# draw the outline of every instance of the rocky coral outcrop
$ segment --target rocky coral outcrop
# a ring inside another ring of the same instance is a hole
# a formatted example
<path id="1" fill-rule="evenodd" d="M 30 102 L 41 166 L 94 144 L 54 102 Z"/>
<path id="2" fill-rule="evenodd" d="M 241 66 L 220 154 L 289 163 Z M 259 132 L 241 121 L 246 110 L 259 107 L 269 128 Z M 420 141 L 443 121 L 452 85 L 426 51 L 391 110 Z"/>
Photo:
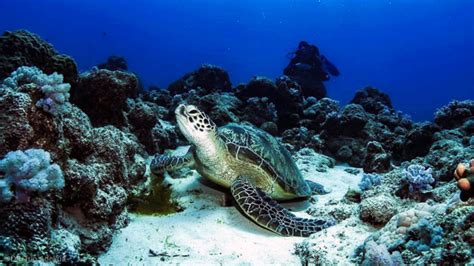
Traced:
<path id="1" fill-rule="evenodd" d="M 10 254 L 14 254 L 20 257 L 30 250 L 40 249 L 47 252 L 34 252 L 39 256 L 70 257 L 69 262 L 83 261 L 78 254 L 87 250 L 103 251 L 109 245 L 113 232 L 127 223 L 124 215 L 127 199 L 132 190 L 145 179 L 145 162 L 142 156 L 145 152 L 134 135 L 120 130 L 112 126 L 94 128 L 87 115 L 78 108 L 68 102 L 64 103 L 64 110 L 56 116 L 42 110 L 34 104 L 39 95 L 37 90 L 29 89 L 36 84 L 26 84 L 16 88 L 1 87 L 0 107 L 2 114 L 0 118 L 0 128 L 9 134 L 1 134 L 1 156 L 3 157 L 7 151 L 40 148 L 49 152 L 54 163 L 58 164 L 64 174 L 65 186 L 61 191 L 55 191 L 42 196 L 31 194 L 29 203 L 12 202 L 3 204 L 1 213 L 7 215 L 10 219 L 0 219 L 4 230 L 0 232 L 0 238 L 9 240 L 0 243 L 2 250 L 10 250 Z M 69 246 L 75 250 L 64 249 L 63 247 L 44 249 L 55 241 L 51 236 L 56 234 L 56 230 L 67 230 L 70 234 L 79 236 L 80 244 Z M 67 251 L 69 255 L 60 253 Z M 21 226 L 21 222 L 28 223 Z M 20 230 L 16 234 L 13 230 Z M 83 234 L 77 232 L 89 232 Z"/>
<path id="2" fill-rule="evenodd" d="M 368 113 L 377 114 L 381 113 L 385 109 L 394 109 L 390 98 L 387 94 L 380 91 L 375 88 L 371 87 L 367 87 L 363 89 L 358 91 L 355 95 L 351 102 L 352 103 L 361 105 Z"/>
<path id="3" fill-rule="evenodd" d="M 115 56 L 113 55 L 108 57 L 106 62 L 102 63 L 97 66 L 100 69 L 105 69 L 113 71 L 117 71 L 117 70 L 121 71 L 125 71 L 129 69 L 128 68 L 127 62 L 125 58 L 120 56 Z"/>
<path id="4" fill-rule="evenodd" d="M 124 127 L 126 122 L 124 112 L 127 106 L 127 98 L 136 96 L 138 91 L 138 81 L 135 75 L 129 73 L 118 71 L 111 71 L 104 69 L 99 70 L 94 70 L 81 75 L 77 88 L 72 91 L 72 97 L 71 102 L 75 104 L 85 112 L 89 117 L 94 126 L 113 125 L 119 127 Z"/>
<path id="5" fill-rule="evenodd" d="M 20 30 L 12 32 L 5 32 L 0 38 L 0 81 L 7 77 L 20 66 L 36 66 L 48 75 L 56 72 L 64 76 L 64 81 L 74 86 L 78 78 L 78 73 L 75 61 L 70 57 L 66 55 L 60 54 L 54 49 L 52 45 L 43 40 L 37 35 L 25 30 Z"/>
<path id="6" fill-rule="evenodd" d="M 365 172 L 370 173 L 376 172 L 381 173 L 387 172 L 391 167 L 391 159 L 390 155 L 386 153 L 386 152 L 380 143 L 375 141 L 370 141 L 367 145 L 365 157 L 363 163 L 363 168 Z"/>
<path id="7" fill-rule="evenodd" d="M 235 93 L 238 98 L 247 103 L 247 107 L 250 108 L 256 102 L 262 101 L 266 103 L 272 103 L 274 106 L 276 122 L 280 130 L 283 130 L 297 126 L 303 114 L 303 97 L 301 91 L 301 89 L 297 83 L 285 76 L 281 77 L 277 78 L 276 83 L 269 79 L 262 77 L 255 77 L 246 84 L 238 86 Z M 253 115 L 256 113 L 248 113 Z"/>
<path id="8" fill-rule="evenodd" d="M 367 198 L 362 201 L 360 205 L 360 216 L 361 220 L 377 225 L 380 224 L 384 224 L 388 222 L 393 216 L 397 214 L 397 201 L 390 197 L 381 195 L 375 197 Z"/>
<path id="9" fill-rule="evenodd" d="M 464 101 L 453 101 L 447 105 L 442 107 L 435 113 L 435 117 L 434 119 L 435 123 L 442 127 L 444 129 L 451 129 L 459 127 L 468 120 L 472 120 L 474 116 L 474 100 L 466 100 Z"/>
<path id="10" fill-rule="evenodd" d="M 202 65 L 199 69 L 183 76 L 183 77 L 169 85 L 168 89 L 172 95 L 186 93 L 191 90 L 196 90 L 199 95 L 203 95 L 215 92 L 230 92 L 232 88 L 229 76 L 227 72 L 221 68 L 213 65 Z"/>

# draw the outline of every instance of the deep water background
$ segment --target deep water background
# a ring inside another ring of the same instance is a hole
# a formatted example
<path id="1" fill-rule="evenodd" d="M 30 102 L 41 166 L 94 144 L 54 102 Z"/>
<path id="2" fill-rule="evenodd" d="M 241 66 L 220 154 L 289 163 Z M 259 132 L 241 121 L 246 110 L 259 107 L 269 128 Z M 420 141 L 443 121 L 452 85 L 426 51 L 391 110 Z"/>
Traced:
<path id="1" fill-rule="evenodd" d="M 303 39 L 316 44 L 325 55 L 339 67 L 343 75 L 326 83 L 330 97 L 339 100 L 344 104 L 352 98 L 356 90 L 368 85 L 372 85 L 390 94 L 396 108 L 408 113 L 416 120 L 431 120 L 435 109 L 454 99 L 474 99 L 474 1 L 469 0 L 364 0 L 294 0 L 241 0 L 237 1 L 221 0 L 60 0 L 0 0 L 0 30 L 27 29 L 40 35 L 54 45 L 58 51 L 73 56 L 81 70 L 86 70 L 106 60 L 109 55 L 121 55 L 127 58 L 130 70 L 137 73 L 146 85 L 154 84 L 164 88 L 171 82 L 204 63 L 220 65 L 229 72 L 233 83 L 247 82 L 253 75 L 262 75 L 273 78 L 281 74 L 288 61 L 287 54 L 295 49 L 298 42 Z"/>

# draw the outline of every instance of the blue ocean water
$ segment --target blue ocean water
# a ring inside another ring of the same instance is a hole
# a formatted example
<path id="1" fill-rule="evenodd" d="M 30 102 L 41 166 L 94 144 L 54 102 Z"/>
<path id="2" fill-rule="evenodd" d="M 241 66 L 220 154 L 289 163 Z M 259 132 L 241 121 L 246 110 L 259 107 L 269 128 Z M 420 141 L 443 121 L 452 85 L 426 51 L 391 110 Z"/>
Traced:
<path id="1" fill-rule="evenodd" d="M 128 60 L 130 70 L 136 72 L 146 85 L 157 85 L 164 88 L 171 82 L 204 63 L 209 63 L 221 66 L 228 71 L 234 84 L 247 81 L 256 74 L 274 78 L 281 74 L 288 62 L 287 53 L 294 51 L 299 41 L 304 40 L 317 45 L 320 49 L 341 71 L 341 76 L 326 83 L 330 97 L 345 103 L 352 98 L 356 90 L 368 85 L 375 86 L 390 95 L 396 108 L 409 114 L 416 120 L 431 120 L 435 109 L 454 99 L 474 99 L 474 1 L 468 0 L 392 0 L 345 0 L 262 0 L 258 1 L 244 0 L 237 1 L 219 0 L 104 0 L 100 1 L 88 0 L 19 0 L 11 1 L 1 0 L 0 30 L 27 29 L 42 36 L 54 45 L 57 50 L 73 57 L 81 70 L 86 70 L 106 60 L 109 55 L 122 55 Z"/>

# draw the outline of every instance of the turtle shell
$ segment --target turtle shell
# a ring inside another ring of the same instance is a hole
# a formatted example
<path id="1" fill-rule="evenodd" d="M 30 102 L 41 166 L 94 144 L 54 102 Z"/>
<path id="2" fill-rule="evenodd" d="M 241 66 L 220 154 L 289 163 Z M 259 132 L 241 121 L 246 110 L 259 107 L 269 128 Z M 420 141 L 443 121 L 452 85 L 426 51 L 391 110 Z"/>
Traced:
<path id="1" fill-rule="evenodd" d="M 251 126 L 234 124 L 229 124 L 218 129 L 218 135 L 225 144 L 228 150 L 236 159 L 252 163 L 260 167 L 264 170 L 286 191 L 302 197 L 311 195 L 310 188 L 305 181 L 287 149 L 275 138 L 266 132 L 257 128 Z"/>

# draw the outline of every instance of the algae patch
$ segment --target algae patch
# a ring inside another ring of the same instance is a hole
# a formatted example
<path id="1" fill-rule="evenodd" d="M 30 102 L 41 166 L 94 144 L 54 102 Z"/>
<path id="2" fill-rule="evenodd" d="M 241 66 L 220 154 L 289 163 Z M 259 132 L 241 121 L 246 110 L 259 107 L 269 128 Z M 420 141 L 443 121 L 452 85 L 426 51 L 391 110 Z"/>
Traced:
<path id="1" fill-rule="evenodd" d="M 174 201 L 171 197 L 172 190 L 168 185 L 161 183 L 163 182 L 159 178 L 155 178 L 150 185 L 150 191 L 140 196 L 130 197 L 128 201 L 129 203 L 129 211 L 137 214 L 148 215 L 165 215 L 175 213 L 181 210 L 181 208 L 178 203 Z"/>

